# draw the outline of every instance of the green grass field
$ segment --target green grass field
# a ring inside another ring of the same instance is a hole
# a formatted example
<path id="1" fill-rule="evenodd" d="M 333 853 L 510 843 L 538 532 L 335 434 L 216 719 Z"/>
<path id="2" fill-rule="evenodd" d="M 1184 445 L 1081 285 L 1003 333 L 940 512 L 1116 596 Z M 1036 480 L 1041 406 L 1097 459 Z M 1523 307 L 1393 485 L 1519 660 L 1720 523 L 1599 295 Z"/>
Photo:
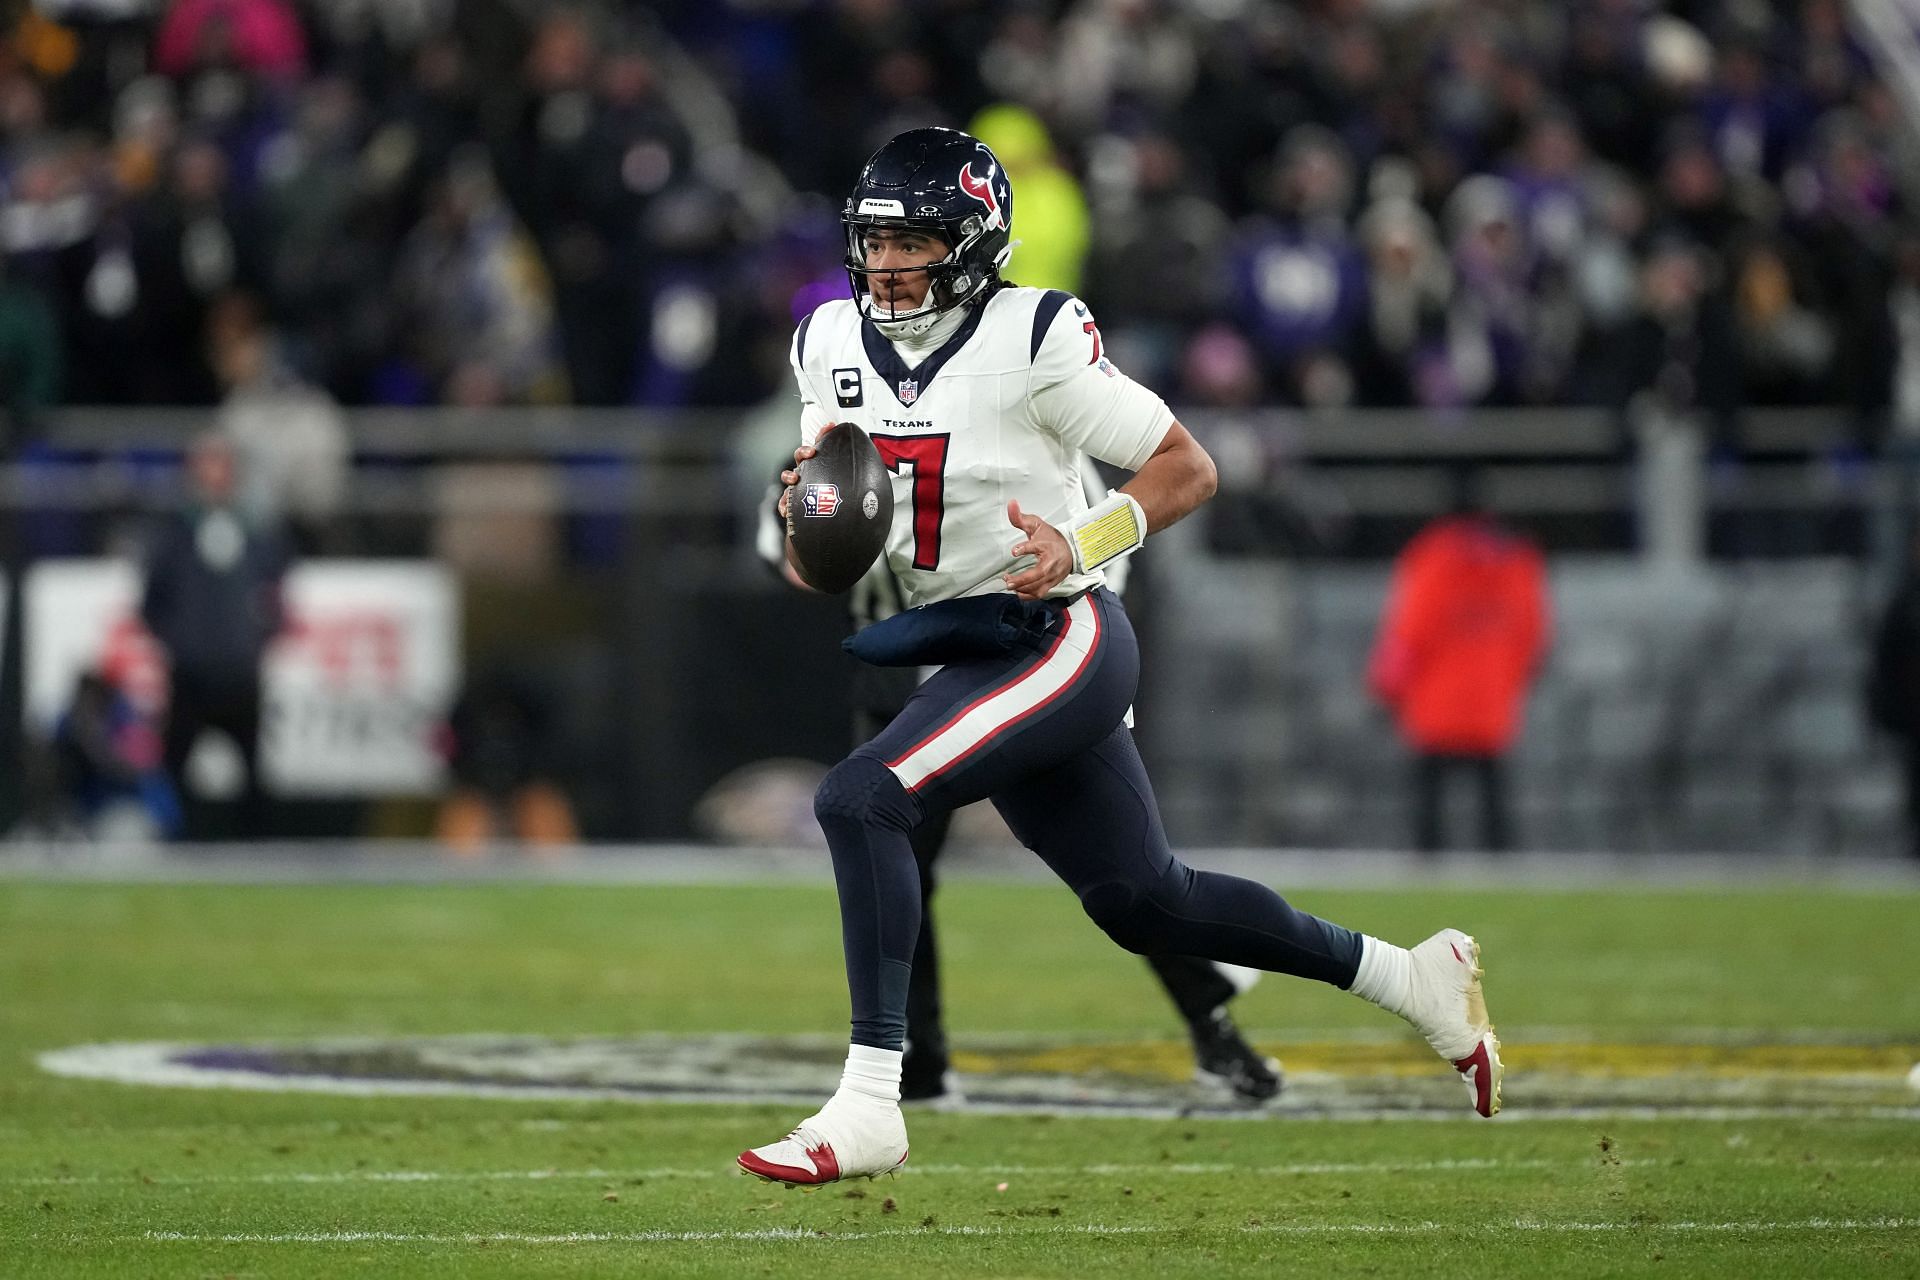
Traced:
<path id="1" fill-rule="evenodd" d="M 1772 890 L 1643 892 L 1335 891 L 1296 894 L 1304 907 L 1403 942 L 1455 923 L 1482 939 L 1491 1007 L 1511 1051 L 1506 1116 L 1489 1124 L 1460 1110 L 1438 1119 L 1272 1117 L 1239 1120 L 915 1114 L 909 1170 L 894 1178 L 803 1194 L 732 1175 L 731 1157 L 801 1118 L 792 1106 L 341 1096 L 146 1087 L 53 1077 L 35 1065 L 39 1052 L 92 1041 L 248 1042 L 316 1037 L 505 1033 L 567 1037 L 716 1031 L 835 1034 L 846 1018 L 833 899 L 827 887 L 129 886 L 0 881 L 0 1276 L 1187 1276 L 1327 1274 L 1802 1276 L 1920 1275 L 1920 1100 L 1902 1081 L 1920 1051 L 1919 895 Z M 1181 1070 L 1178 1024 L 1141 963 L 1106 944 L 1059 888 L 960 881 L 943 890 L 941 922 L 956 1047 L 1060 1041 L 1171 1073 Z M 1235 1006 L 1243 1027 L 1288 1060 L 1304 1095 L 1351 1075 L 1375 1089 L 1457 1087 L 1436 1060 L 1429 1071 L 1391 1020 L 1341 993 L 1273 977 Z M 1631 1082 L 1651 1107 L 1567 1116 L 1568 1080 L 1600 1092 Z M 1717 1098 L 1757 1072 L 1785 1090 L 1726 1111 L 1666 1110 Z"/>

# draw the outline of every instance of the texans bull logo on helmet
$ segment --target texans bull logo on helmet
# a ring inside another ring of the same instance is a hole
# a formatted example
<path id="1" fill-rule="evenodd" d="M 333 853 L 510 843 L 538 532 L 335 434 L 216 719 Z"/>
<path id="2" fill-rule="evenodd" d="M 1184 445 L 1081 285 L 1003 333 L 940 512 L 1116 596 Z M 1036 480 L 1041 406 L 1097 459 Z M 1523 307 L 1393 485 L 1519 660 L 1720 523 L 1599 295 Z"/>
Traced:
<path id="1" fill-rule="evenodd" d="M 989 229 L 1000 230 L 1007 228 L 1005 215 L 993 187 L 997 166 L 989 163 L 985 176 L 976 176 L 970 160 L 962 169 L 959 176 L 959 186 L 964 193 L 985 205 L 987 209 L 986 225 Z"/>

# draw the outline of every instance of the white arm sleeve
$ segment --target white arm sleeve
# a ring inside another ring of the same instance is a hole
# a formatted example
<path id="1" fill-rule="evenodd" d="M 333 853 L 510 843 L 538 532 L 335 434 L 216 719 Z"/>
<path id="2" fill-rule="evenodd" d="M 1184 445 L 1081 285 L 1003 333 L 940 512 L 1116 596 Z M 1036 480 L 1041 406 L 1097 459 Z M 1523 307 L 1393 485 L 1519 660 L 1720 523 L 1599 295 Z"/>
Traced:
<path id="1" fill-rule="evenodd" d="M 808 402 L 803 405 L 801 427 L 801 444 L 812 445 L 827 427 L 834 425 L 832 418 L 816 403 Z"/>
<path id="2" fill-rule="evenodd" d="M 1070 298 L 1053 317 L 1032 365 L 1029 396 L 1037 421 L 1074 448 L 1129 471 L 1137 470 L 1162 443 L 1175 417 L 1162 398 L 1119 371 L 1098 347 L 1097 330 L 1088 331 L 1093 319 L 1082 303 Z"/>

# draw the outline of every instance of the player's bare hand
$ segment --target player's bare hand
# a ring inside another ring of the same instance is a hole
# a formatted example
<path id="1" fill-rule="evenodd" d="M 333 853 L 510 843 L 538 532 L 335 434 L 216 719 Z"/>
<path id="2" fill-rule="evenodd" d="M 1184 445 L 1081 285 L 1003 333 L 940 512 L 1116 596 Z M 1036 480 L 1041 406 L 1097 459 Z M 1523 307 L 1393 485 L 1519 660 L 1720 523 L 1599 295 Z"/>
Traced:
<path id="1" fill-rule="evenodd" d="M 1034 557 L 1034 563 L 1021 571 L 1003 576 L 1008 589 L 1023 599 L 1042 599 L 1071 573 L 1073 565 L 1072 551 L 1063 533 L 1038 517 L 1024 514 L 1016 500 L 1008 503 L 1008 521 L 1026 535 L 1009 549 L 1015 558 Z"/>
<path id="2" fill-rule="evenodd" d="M 794 452 L 794 466 L 782 471 L 780 478 L 783 489 L 778 505 L 778 512 L 783 520 L 789 516 L 789 503 L 792 489 L 799 481 L 799 465 L 817 455 L 817 449 L 809 445 L 800 445 Z M 828 427 L 822 428 L 822 433 L 833 425 L 828 423 Z"/>

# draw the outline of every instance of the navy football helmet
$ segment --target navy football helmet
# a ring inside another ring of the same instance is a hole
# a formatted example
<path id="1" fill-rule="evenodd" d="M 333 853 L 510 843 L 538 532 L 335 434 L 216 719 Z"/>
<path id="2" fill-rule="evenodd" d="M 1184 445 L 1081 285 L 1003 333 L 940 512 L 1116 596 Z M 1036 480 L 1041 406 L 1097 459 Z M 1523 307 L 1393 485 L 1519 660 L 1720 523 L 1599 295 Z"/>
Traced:
<path id="1" fill-rule="evenodd" d="M 861 314 L 895 334 L 923 332 L 942 314 L 979 297 L 992 286 L 1011 253 L 1012 192 L 1010 182 L 991 149 L 970 134 L 947 128 L 923 128 L 901 133 L 870 157 L 842 211 L 847 245 L 845 264 Z M 867 268 L 865 242 L 868 231 L 885 228 L 918 230 L 940 236 L 950 248 L 946 258 L 929 266 L 903 269 L 928 272 L 930 283 L 924 304 L 912 312 L 875 314 L 868 279 L 882 270 Z"/>

